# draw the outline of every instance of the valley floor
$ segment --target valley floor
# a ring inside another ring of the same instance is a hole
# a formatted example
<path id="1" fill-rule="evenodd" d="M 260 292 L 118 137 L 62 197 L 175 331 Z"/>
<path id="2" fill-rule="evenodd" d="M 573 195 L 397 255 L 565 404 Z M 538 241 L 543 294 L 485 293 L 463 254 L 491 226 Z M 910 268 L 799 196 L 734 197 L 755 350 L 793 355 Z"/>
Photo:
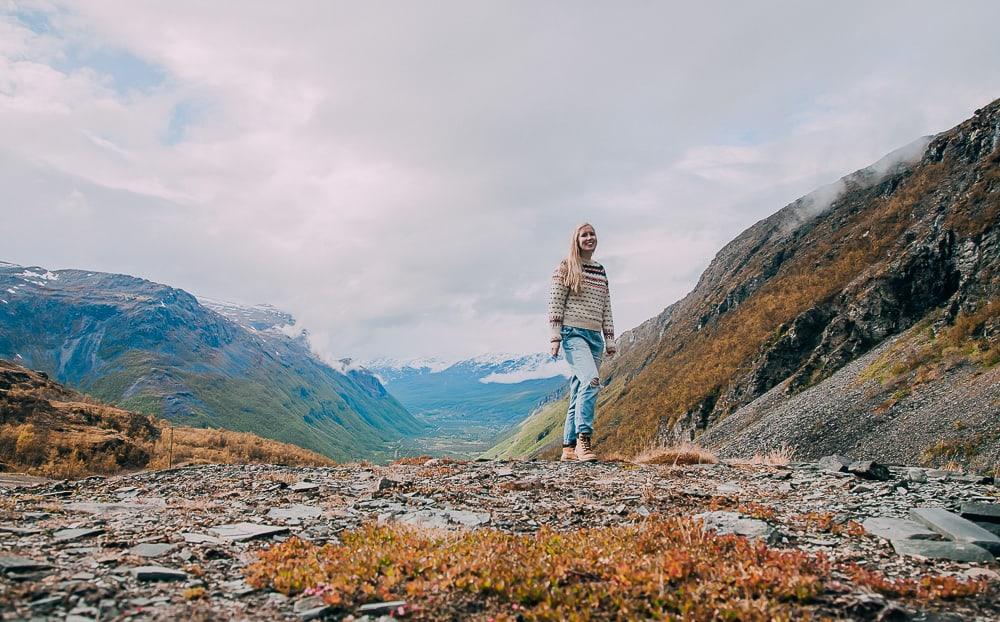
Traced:
<path id="1" fill-rule="evenodd" d="M 724 552 L 741 550 L 774 559 L 793 559 L 816 572 L 806 593 L 769 601 L 765 580 L 784 581 L 783 576 L 760 577 L 762 593 L 739 606 L 774 606 L 793 619 L 810 616 L 840 619 L 930 619 L 932 611 L 952 614 L 935 620 L 997 619 L 1000 615 L 997 562 L 964 563 L 898 556 L 887 542 L 860 529 L 859 524 L 873 516 L 905 517 L 912 506 L 956 508 L 963 502 L 997 502 L 998 487 L 931 471 L 926 483 L 906 482 L 907 470 L 892 467 L 892 481 L 870 482 L 805 463 L 776 467 L 730 463 L 676 467 L 631 464 L 420 460 L 412 464 L 291 467 L 268 465 L 211 465 L 67 482 L 3 480 L 0 501 L 0 607 L 2 619 L 52 618 L 189 620 L 232 619 L 301 620 L 316 616 L 375 618 L 391 610 L 411 619 L 512 619 L 520 611 L 528 618 L 557 619 L 560 589 L 595 590 L 596 594 L 621 594 L 626 584 L 648 604 L 636 567 L 668 552 L 627 547 L 622 560 L 610 551 L 584 551 L 584 559 L 551 570 L 561 576 L 544 599 L 506 602 L 508 585 L 466 586 L 456 598 L 435 601 L 417 577 L 400 576 L 388 559 L 405 547 L 392 541 L 412 527 L 417 540 L 448 532 L 440 542 L 484 547 L 494 536 L 470 540 L 459 534 L 500 534 L 511 550 L 529 550 L 539 542 L 569 541 L 578 528 L 591 528 L 588 542 L 604 541 L 608 534 L 640 534 L 660 528 L 691 529 L 690 517 L 706 511 L 731 512 L 759 519 L 770 548 L 737 549 L 736 537 L 718 539 L 719 577 L 695 577 L 698 589 L 726 579 L 742 591 L 734 570 L 751 577 L 753 562 Z M 338 555 L 349 545 L 372 551 L 388 542 L 374 573 L 397 580 L 398 593 L 380 593 L 372 575 L 356 576 L 351 586 L 373 585 L 370 595 L 346 590 L 342 597 L 305 596 L 300 591 L 312 584 L 317 552 L 284 576 L 257 562 L 258 554 L 281 542 L 292 549 L 270 553 L 294 561 L 294 552 L 311 550 L 291 537 L 333 546 L 323 554 Z M 596 606 L 577 611 L 586 619 L 616 619 L 616 610 Z M 500 554 L 493 563 L 498 572 L 511 561 Z M 407 605 L 372 604 L 397 598 Z M 928 591 L 905 577 L 939 588 Z M 371 614 L 356 609 L 368 601 Z M 697 536 L 710 544 L 715 536 Z"/>

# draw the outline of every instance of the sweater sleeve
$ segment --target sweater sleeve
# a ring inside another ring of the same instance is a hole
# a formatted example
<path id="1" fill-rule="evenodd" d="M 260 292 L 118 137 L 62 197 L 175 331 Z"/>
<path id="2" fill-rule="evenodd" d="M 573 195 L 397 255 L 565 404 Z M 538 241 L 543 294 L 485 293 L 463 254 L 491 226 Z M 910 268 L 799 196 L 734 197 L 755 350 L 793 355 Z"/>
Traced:
<path id="1" fill-rule="evenodd" d="M 614 340 L 615 333 L 614 328 L 610 295 L 610 282 L 605 293 L 603 309 L 602 329 L 606 341 L 610 342 Z"/>
<path id="2" fill-rule="evenodd" d="M 563 282 L 567 273 L 567 267 L 565 261 L 562 261 L 552 274 L 548 307 L 548 317 L 551 333 L 551 339 L 554 341 L 559 338 L 563 322 L 567 298 L 569 293 L 569 287 Z"/>

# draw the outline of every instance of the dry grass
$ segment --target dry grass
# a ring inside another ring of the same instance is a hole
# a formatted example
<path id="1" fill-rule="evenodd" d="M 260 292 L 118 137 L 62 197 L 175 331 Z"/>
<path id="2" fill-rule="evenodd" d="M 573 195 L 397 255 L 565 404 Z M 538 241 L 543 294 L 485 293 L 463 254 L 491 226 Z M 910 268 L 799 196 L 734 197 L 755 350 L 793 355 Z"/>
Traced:
<path id="1" fill-rule="evenodd" d="M 95 474 L 108 475 L 139 469 L 157 469 L 187 464 L 275 463 L 296 466 L 330 466 L 333 461 L 319 454 L 291 445 L 239 432 L 178 427 L 173 429 L 173 447 L 171 452 L 169 430 L 167 423 L 149 418 L 156 435 L 144 434 L 134 436 L 93 426 L 49 429 L 37 426 L 32 423 L 0 424 L 0 459 L 9 470 L 48 477 L 73 479 Z"/>
<path id="2" fill-rule="evenodd" d="M 332 460 L 315 452 L 293 445 L 260 437 L 254 434 L 226 430 L 179 427 L 174 429 L 173 464 L 205 464 L 262 463 L 295 466 L 331 466 L 335 464 Z M 165 468 L 169 459 L 169 430 L 164 428 L 159 441 L 153 445 L 148 468 Z"/>
<path id="3" fill-rule="evenodd" d="M 715 464 L 719 461 L 717 457 L 712 451 L 693 443 L 685 442 L 674 446 L 653 448 L 636 455 L 631 461 L 641 464 L 645 464 L 679 466 L 693 464 Z"/>
<path id="4" fill-rule="evenodd" d="M 772 466 L 787 466 L 795 457 L 795 449 L 784 444 L 779 447 L 763 453 L 758 452 L 749 458 L 739 458 L 726 461 L 732 464 Z"/>

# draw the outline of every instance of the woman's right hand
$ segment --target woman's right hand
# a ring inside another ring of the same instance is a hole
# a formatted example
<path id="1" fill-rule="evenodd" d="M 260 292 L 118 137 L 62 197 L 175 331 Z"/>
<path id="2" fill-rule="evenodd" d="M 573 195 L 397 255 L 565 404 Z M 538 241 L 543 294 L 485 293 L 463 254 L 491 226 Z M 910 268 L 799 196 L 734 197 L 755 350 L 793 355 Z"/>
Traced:
<path id="1" fill-rule="evenodd" d="M 562 342 L 558 341 L 551 342 L 550 353 L 553 358 L 557 357 L 559 353 L 561 343 Z"/>

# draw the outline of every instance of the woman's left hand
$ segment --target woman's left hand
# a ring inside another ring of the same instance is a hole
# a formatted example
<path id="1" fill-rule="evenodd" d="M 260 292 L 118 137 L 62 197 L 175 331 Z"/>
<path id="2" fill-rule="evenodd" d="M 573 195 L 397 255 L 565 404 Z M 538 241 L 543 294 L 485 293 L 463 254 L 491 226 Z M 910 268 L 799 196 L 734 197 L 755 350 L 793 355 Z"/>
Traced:
<path id="1" fill-rule="evenodd" d="M 612 358 L 615 356 L 617 352 L 617 348 L 613 345 L 607 345 L 606 348 L 606 354 L 608 358 Z"/>

